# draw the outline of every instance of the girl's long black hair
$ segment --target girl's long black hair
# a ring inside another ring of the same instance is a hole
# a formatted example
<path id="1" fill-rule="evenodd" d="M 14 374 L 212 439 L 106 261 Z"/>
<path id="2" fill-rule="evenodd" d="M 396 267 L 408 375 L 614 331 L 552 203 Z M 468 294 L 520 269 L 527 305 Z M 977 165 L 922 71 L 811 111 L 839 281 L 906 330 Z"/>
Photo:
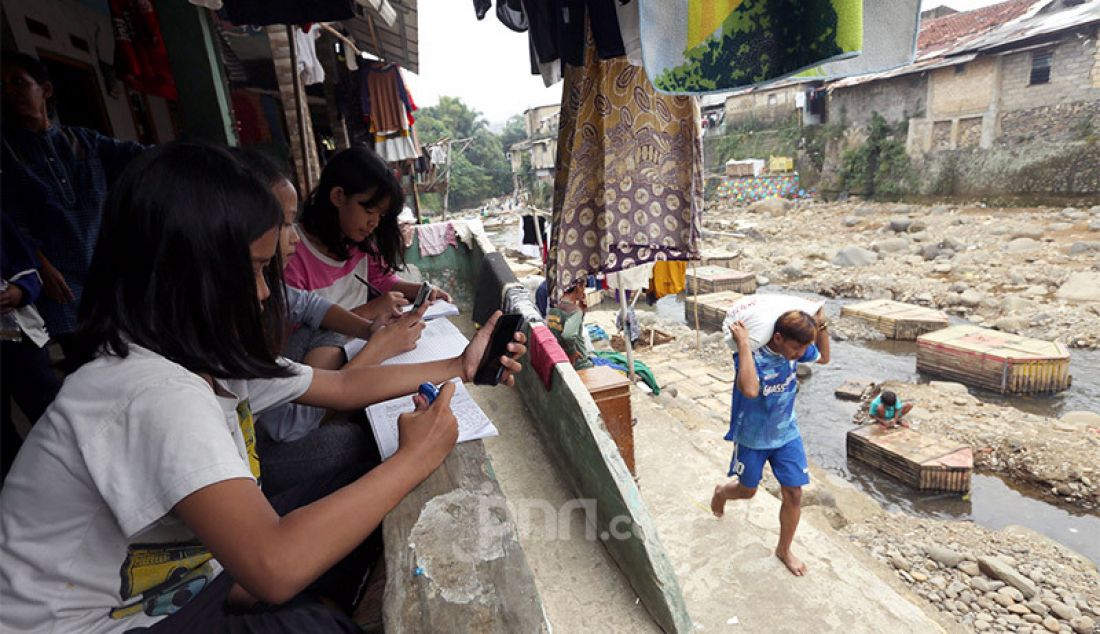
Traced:
<path id="1" fill-rule="evenodd" d="M 276 336 L 285 320 L 282 284 L 270 285 L 273 300 L 266 305 L 278 313 L 264 315 L 259 302 L 250 248 L 253 242 L 280 224 L 283 214 L 268 185 L 262 182 L 225 150 L 195 143 L 172 143 L 145 151 L 126 167 L 107 197 L 99 236 L 87 279 L 79 313 L 79 339 L 83 341 L 82 362 L 101 352 L 127 356 L 130 343 L 147 348 L 190 370 L 220 378 L 248 379 L 287 376 L 290 372 L 277 362 Z M 278 252 L 269 266 L 281 272 Z"/>
<path id="2" fill-rule="evenodd" d="M 349 248 L 353 247 L 380 258 L 391 271 L 404 269 L 404 251 L 397 218 L 403 207 L 405 198 L 400 184 L 385 161 L 364 145 L 356 145 L 334 155 L 324 167 L 318 185 L 306 200 L 299 223 L 310 235 L 314 236 L 341 261 L 350 258 Z M 343 235 L 339 225 L 338 211 L 331 201 L 330 192 L 337 186 L 342 187 L 347 196 L 366 193 L 371 195 L 365 206 L 374 206 L 388 198 L 389 204 L 372 235 L 361 242 L 352 242 Z"/>

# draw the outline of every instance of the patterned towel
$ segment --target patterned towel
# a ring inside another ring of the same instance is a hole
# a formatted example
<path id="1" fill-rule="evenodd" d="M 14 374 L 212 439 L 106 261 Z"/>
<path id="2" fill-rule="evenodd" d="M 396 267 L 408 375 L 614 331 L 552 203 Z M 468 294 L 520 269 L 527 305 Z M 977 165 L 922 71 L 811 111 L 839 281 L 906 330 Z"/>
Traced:
<path id="1" fill-rule="evenodd" d="M 882 72 L 910 64 L 914 60 L 920 21 L 920 0 L 863 0 L 863 44 L 861 54 L 857 57 L 839 61 L 830 62 L 797 74 L 796 76 L 817 79 L 835 79 L 850 76 Z"/>
<path id="2" fill-rule="evenodd" d="M 859 55 L 863 39 L 862 0 L 639 0 L 643 57 L 647 75 L 659 91 L 675 94 L 693 94 L 726 91 L 784 77 L 826 63 Z"/>

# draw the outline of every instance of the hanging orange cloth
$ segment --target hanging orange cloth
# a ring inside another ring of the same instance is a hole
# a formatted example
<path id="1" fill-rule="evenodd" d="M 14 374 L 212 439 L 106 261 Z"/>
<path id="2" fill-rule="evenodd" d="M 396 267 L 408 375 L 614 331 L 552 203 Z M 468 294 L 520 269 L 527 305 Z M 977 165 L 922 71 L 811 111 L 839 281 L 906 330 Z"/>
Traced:
<path id="1" fill-rule="evenodd" d="M 649 290 L 658 298 L 668 295 L 673 295 L 682 292 L 685 288 L 686 273 L 688 262 L 684 261 L 657 261 L 654 266 Z"/>

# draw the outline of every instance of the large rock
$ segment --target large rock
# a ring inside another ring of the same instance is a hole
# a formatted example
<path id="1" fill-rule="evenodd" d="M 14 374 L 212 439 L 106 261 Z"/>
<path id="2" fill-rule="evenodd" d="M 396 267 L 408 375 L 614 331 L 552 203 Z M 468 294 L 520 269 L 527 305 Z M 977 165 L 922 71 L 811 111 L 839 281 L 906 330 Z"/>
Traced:
<path id="1" fill-rule="evenodd" d="M 1087 226 L 1088 230 L 1095 232 L 1100 231 L 1100 218 L 1097 218 L 1090 221 Z"/>
<path id="2" fill-rule="evenodd" d="M 939 245 L 943 248 L 955 251 L 961 251 L 965 249 L 966 245 L 960 239 L 950 236 L 945 238 Z"/>
<path id="3" fill-rule="evenodd" d="M 1075 272 L 1069 276 L 1057 291 L 1057 298 L 1071 302 L 1100 302 L 1100 273 L 1094 272 Z"/>
<path id="4" fill-rule="evenodd" d="M 979 305 L 985 297 L 984 293 L 981 292 L 974 289 L 969 289 L 960 294 L 958 301 L 959 304 L 970 307 L 974 307 Z"/>
<path id="5" fill-rule="evenodd" d="M 1059 420 L 1063 422 L 1074 426 L 1083 430 L 1090 427 L 1100 428 L 1100 414 L 1089 411 L 1071 411 L 1063 414 Z"/>
<path id="6" fill-rule="evenodd" d="M 1072 243 L 1068 251 L 1070 255 L 1078 255 L 1091 252 L 1100 251 L 1100 241 L 1080 241 Z"/>
<path id="7" fill-rule="evenodd" d="M 1010 235 L 1012 239 L 1021 238 L 1030 238 L 1038 240 L 1042 237 L 1045 231 L 1044 227 L 1038 225 L 1026 224 L 1028 225 L 1023 225 L 1013 230 Z"/>
<path id="8" fill-rule="evenodd" d="M 1030 599 L 1038 595 L 1038 590 L 1031 580 L 1021 574 L 1005 561 L 995 556 L 989 557 L 980 557 L 978 561 L 980 570 L 988 576 L 1012 586 L 1018 590 L 1025 598 Z"/>
<path id="9" fill-rule="evenodd" d="M 909 245 L 908 239 L 900 238 L 889 238 L 877 242 L 872 245 L 872 250 L 882 253 L 899 253 L 908 251 Z"/>
<path id="10" fill-rule="evenodd" d="M 852 267 L 865 266 L 874 263 L 878 258 L 878 254 L 872 251 L 856 246 L 849 246 L 839 250 L 832 260 L 833 265 L 844 267 Z"/>
<path id="11" fill-rule="evenodd" d="M 1003 303 L 1003 308 L 1006 313 L 1029 313 L 1033 311 L 1037 308 L 1037 304 L 1033 301 L 1017 295 L 1009 295 L 1004 298 Z"/>
<path id="12" fill-rule="evenodd" d="M 950 567 L 957 566 L 963 559 L 963 555 L 948 548 L 936 545 L 931 545 L 926 548 L 926 552 L 929 558 L 945 566 Z"/>
<path id="13" fill-rule="evenodd" d="M 1020 237 L 1012 240 L 1005 245 L 1004 250 L 1010 253 L 1024 253 L 1038 250 L 1044 247 L 1042 243 L 1034 239 L 1027 237 Z"/>
<path id="14" fill-rule="evenodd" d="M 900 233 L 901 232 L 905 232 L 909 229 L 913 222 L 911 219 L 904 217 L 897 217 L 895 218 L 891 218 L 888 225 L 889 230 Z"/>
<path id="15" fill-rule="evenodd" d="M 773 196 L 765 198 L 754 203 L 749 206 L 749 211 L 756 213 L 770 213 L 773 215 L 783 215 L 791 206 L 790 200 Z"/>

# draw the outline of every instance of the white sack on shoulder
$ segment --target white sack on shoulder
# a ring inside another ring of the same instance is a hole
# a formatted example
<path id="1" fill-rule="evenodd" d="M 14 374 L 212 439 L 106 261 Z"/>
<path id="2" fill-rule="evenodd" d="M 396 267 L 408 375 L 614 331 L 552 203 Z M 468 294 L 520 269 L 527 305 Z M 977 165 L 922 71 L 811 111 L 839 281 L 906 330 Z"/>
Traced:
<path id="1" fill-rule="evenodd" d="M 749 334 L 752 350 L 758 349 L 772 339 L 775 323 L 784 313 L 794 310 L 800 310 L 814 316 L 823 305 L 825 301 L 815 301 L 792 296 L 775 294 L 752 294 L 738 300 L 728 311 L 722 326 L 725 341 L 730 348 L 736 351 L 736 345 L 729 331 L 729 326 L 738 321 L 743 321 Z"/>

